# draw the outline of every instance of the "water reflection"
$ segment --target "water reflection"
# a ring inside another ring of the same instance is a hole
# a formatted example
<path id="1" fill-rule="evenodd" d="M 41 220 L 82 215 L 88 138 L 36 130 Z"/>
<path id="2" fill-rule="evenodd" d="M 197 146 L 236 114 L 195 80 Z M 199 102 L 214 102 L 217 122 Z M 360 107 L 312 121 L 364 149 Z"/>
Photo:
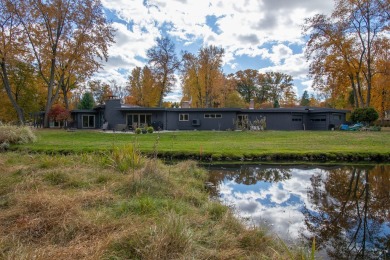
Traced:
<path id="1" fill-rule="evenodd" d="M 319 252 L 325 253 L 325 258 L 344 259 L 386 259 L 384 253 L 390 249 L 390 166 L 379 165 L 373 166 L 321 166 L 316 167 L 300 166 L 273 166 L 235 165 L 230 166 L 210 168 L 210 182 L 216 185 L 213 194 L 220 197 L 224 202 L 235 207 L 240 216 L 251 220 L 252 223 L 267 226 L 271 230 L 287 241 L 303 239 L 309 241 L 315 236 Z"/>

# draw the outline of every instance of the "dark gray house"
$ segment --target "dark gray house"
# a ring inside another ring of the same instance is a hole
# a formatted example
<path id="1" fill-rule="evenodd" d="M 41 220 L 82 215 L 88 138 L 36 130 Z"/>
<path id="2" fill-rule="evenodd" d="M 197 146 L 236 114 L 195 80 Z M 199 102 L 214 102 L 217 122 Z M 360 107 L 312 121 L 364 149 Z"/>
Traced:
<path id="1" fill-rule="evenodd" d="M 73 128 L 86 129 L 101 129 L 106 122 L 107 129 L 114 129 L 119 125 L 125 125 L 129 129 L 134 129 L 138 127 L 148 126 L 152 126 L 156 129 L 167 130 L 232 130 L 246 128 L 250 128 L 256 126 L 255 122 L 265 121 L 267 130 L 328 130 L 336 128 L 345 122 L 347 110 L 342 110 L 327 108 L 304 107 L 288 108 L 252 109 L 226 108 L 148 108 L 121 104 L 121 100 L 112 98 L 106 101 L 105 105 L 98 106 L 91 110 L 75 110 L 71 111 Z"/>

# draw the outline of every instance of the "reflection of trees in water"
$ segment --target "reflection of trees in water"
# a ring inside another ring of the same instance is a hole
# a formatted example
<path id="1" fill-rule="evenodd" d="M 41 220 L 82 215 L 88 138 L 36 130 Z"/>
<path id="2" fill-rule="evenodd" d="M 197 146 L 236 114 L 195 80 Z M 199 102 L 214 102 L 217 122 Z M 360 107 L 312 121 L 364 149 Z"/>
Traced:
<path id="1" fill-rule="evenodd" d="M 215 184 L 219 184 L 225 179 L 233 181 L 239 184 L 253 185 L 260 181 L 265 182 L 278 182 L 292 178 L 291 177 L 291 170 L 289 169 L 264 167 L 244 165 L 239 168 L 233 169 L 224 169 L 210 170 L 210 181 Z"/>
<path id="2" fill-rule="evenodd" d="M 223 181 L 226 180 L 234 181 L 238 184 L 253 185 L 260 181 L 265 182 L 278 182 L 292 178 L 291 177 L 291 169 L 285 168 L 272 168 L 269 166 L 263 166 L 241 165 L 233 168 L 229 168 L 209 169 L 209 181 L 215 185 L 215 187 L 211 188 L 210 192 L 212 196 L 217 197 L 218 195 L 218 188 Z"/>
<path id="3" fill-rule="evenodd" d="M 316 238 L 316 242 L 320 249 L 326 249 L 328 255 L 333 258 L 338 259 L 378 259 L 379 255 L 385 250 L 390 248 L 390 234 L 384 232 L 384 225 L 389 225 L 390 217 L 389 213 L 390 197 L 389 189 L 390 185 L 389 174 L 390 170 L 390 166 L 378 166 L 369 168 L 360 168 L 350 167 L 331 170 L 327 176 L 319 174 L 311 177 L 312 188 L 308 192 L 308 198 L 312 205 L 313 211 L 305 207 L 304 209 L 305 219 L 305 224 L 307 228 Z"/>

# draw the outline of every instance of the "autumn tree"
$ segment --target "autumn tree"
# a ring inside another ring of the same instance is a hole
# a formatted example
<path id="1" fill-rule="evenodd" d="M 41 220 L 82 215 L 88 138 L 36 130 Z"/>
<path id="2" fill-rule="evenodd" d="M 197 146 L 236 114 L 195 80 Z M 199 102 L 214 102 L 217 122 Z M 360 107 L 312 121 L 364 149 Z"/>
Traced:
<path id="1" fill-rule="evenodd" d="M 20 26 L 20 22 L 17 16 L 13 11 L 13 3 L 7 0 L 0 0 L 0 46 L 0 66 L 1 70 L 0 72 L 2 87 L 6 92 L 8 98 L 13 107 L 16 112 L 19 124 L 23 124 L 25 120 L 23 109 L 17 101 L 15 96 L 12 92 L 12 83 L 8 71 L 21 61 L 19 59 L 24 59 L 29 60 L 29 55 L 24 55 L 27 50 L 26 45 L 26 41 L 23 35 L 23 31 Z"/>
<path id="2" fill-rule="evenodd" d="M 268 72 L 259 74 L 259 84 L 260 86 L 258 95 L 261 95 L 262 99 L 265 99 L 265 94 L 268 101 L 272 102 L 278 105 L 283 105 L 287 103 L 295 94 L 292 88 L 293 86 L 293 79 L 291 75 L 286 74 L 278 72 Z"/>
<path id="3" fill-rule="evenodd" d="M 213 46 L 205 47 L 200 49 L 198 55 L 196 55 L 186 52 L 183 55 L 182 80 L 183 94 L 189 98 L 192 98 L 192 104 L 196 107 L 211 107 L 220 106 L 225 98 L 221 98 L 221 91 L 223 91 L 225 80 L 222 70 L 222 60 L 224 53 L 224 49 Z"/>
<path id="4" fill-rule="evenodd" d="M 147 56 L 156 81 L 156 86 L 159 90 L 159 99 L 158 106 L 162 107 L 163 102 L 163 98 L 171 91 L 173 86 L 175 82 L 175 72 L 179 67 L 180 63 L 176 55 L 175 50 L 175 46 L 173 42 L 167 37 L 163 37 L 161 38 L 157 38 L 157 45 L 147 51 Z"/>
<path id="5" fill-rule="evenodd" d="M 374 76 L 378 73 L 377 66 L 379 49 L 389 44 L 388 32 L 390 28 L 389 9 L 390 8 L 387 0 L 337 0 L 334 11 L 329 17 L 321 14 L 318 14 L 313 17 L 306 20 L 304 30 L 309 38 L 306 50 L 307 57 L 311 60 L 310 69 L 310 73 L 313 77 L 314 87 L 324 79 L 329 82 L 335 82 L 335 72 L 339 81 L 344 82 L 347 78 L 349 81 L 349 86 L 353 92 L 355 107 L 370 107 Z M 341 87 L 345 87 L 344 84 L 334 84 L 333 88 Z"/>
<path id="6" fill-rule="evenodd" d="M 127 89 L 131 97 L 130 102 L 135 105 L 146 107 L 154 107 L 158 105 L 159 101 L 160 94 L 159 90 L 156 86 L 152 71 L 150 70 L 148 66 L 144 66 L 144 68 L 137 67 L 132 70 L 131 74 L 128 79 L 127 85 Z"/>
<path id="7" fill-rule="evenodd" d="M 103 105 L 105 101 L 109 99 L 110 96 L 113 96 L 113 93 L 111 89 L 109 84 L 101 81 L 102 80 L 90 80 L 92 81 L 88 81 L 86 88 L 92 93 L 95 101 L 97 105 Z"/>
<path id="8" fill-rule="evenodd" d="M 16 0 L 11 3 L 13 13 L 17 15 L 19 21 L 23 29 L 24 38 L 28 40 L 29 49 L 34 57 L 38 72 L 45 83 L 47 93 L 45 109 L 44 126 L 48 128 L 49 118 L 49 111 L 52 105 L 57 99 L 61 88 L 67 85 L 65 78 L 71 75 L 75 66 L 87 68 L 93 62 L 95 70 L 98 66 L 98 61 L 107 59 L 107 48 L 113 41 L 113 29 L 106 21 L 103 12 L 102 6 L 99 0 L 78 0 L 74 1 L 66 0 L 58 0 L 44 1 L 32 0 Z"/>
<path id="9" fill-rule="evenodd" d="M 52 106 L 52 107 L 49 111 L 48 116 L 50 120 L 61 123 L 62 122 L 66 127 L 67 122 L 70 118 L 70 112 L 65 108 L 59 104 L 56 104 Z"/>
<path id="10" fill-rule="evenodd" d="M 233 91 L 228 95 L 224 105 L 224 107 L 229 108 L 244 108 L 246 105 L 246 103 L 242 97 L 237 91 Z"/>
<path id="11" fill-rule="evenodd" d="M 243 71 L 238 71 L 235 73 L 236 87 L 237 92 L 241 95 L 244 100 L 248 103 L 255 97 L 258 92 L 259 94 L 259 72 L 256 70 L 251 69 L 247 69 Z"/>

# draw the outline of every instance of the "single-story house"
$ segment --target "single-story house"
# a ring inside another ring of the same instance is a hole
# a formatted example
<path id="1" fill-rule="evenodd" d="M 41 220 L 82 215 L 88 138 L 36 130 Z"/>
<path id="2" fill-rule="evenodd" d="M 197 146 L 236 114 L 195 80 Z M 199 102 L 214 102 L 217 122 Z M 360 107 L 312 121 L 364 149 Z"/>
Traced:
<path id="1" fill-rule="evenodd" d="M 254 122 L 261 122 L 262 127 L 264 122 L 267 130 L 329 130 L 337 127 L 346 122 L 346 114 L 349 110 L 343 110 L 328 108 L 302 107 L 288 108 L 252 109 L 226 108 L 150 108 L 126 105 L 121 103 L 120 99 L 111 98 L 103 105 L 98 106 L 90 110 L 75 110 L 71 111 L 72 121 L 72 127 L 80 129 L 101 129 L 104 125 L 109 130 L 115 129 L 117 125 L 124 125 L 130 129 L 134 129 L 138 127 L 152 126 L 156 129 L 165 130 L 233 130 L 248 127 L 260 126 Z"/>
<path id="2" fill-rule="evenodd" d="M 259 129 L 264 128 L 268 130 L 330 130 L 338 127 L 346 122 L 346 114 L 350 111 L 328 108 L 306 107 L 282 108 L 254 109 L 226 108 L 192 108 L 188 107 L 176 108 L 149 108 L 122 104 L 120 99 L 110 98 L 104 105 L 100 105 L 90 110 L 84 110 L 77 109 L 71 111 L 71 121 L 67 126 L 79 129 L 102 129 L 103 127 L 108 130 L 118 129 L 118 126 L 124 126 L 128 129 L 134 129 L 138 127 L 153 126 L 155 130 L 216 130 Z M 44 112 L 34 113 L 33 120 L 35 125 L 41 125 Z M 51 123 L 51 127 L 62 126 Z"/>

